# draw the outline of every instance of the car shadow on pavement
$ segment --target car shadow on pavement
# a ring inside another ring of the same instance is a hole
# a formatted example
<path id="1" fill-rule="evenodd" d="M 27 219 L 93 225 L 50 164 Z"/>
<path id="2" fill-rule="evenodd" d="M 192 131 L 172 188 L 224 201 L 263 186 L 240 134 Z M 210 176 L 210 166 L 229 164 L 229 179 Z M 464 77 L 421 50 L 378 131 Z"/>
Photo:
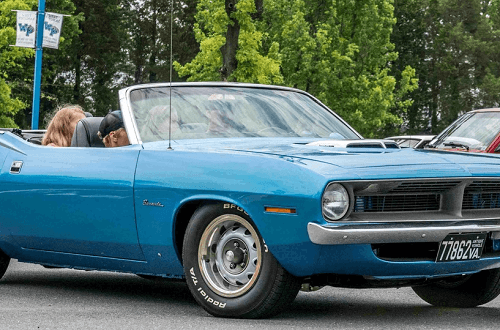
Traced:
<path id="1" fill-rule="evenodd" d="M 433 307 L 420 300 L 410 288 L 365 290 L 325 288 L 319 291 L 311 293 L 300 293 L 292 304 L 283 312 L 271 319 L 280 324 L 288 324 L 293 327 L 302 326 L 336 324 L 350 325 L 354 328 L 366 328 L 367 324 L 379 325 L 388 322 L 394 327 L 403 324 L 409 328 L 447 329 L 452 325 L 460 324 L 464 327 L 486 328 L 497 323 L 500 312 L 500 303 L 499 299 L 480 307 L 466 309 Z M 138 310 L 145 310 L 161 318 L 165 308 L 191 313 L 202 318 L 212 318 L 197 305 L 184 281 L 145 279 L 135 275 L 106 272 L 59 269 L 47 269 L 37 265 L 30 265 L 8 273 L 0 282 L 0 290 L 14 291 L 17 296 L 33 295 L 42 304 L 49 304 L 62 306 L 76 301 L 81 305 L 94 304 L 105 306 L 112 304 L 120 304 L 129 308 L 132 314 Z M 252 324 L 257 325 L 266 321 L 246 320 Z"/>
<path id="2" fill-rule="evenodd" d="M 174 301 L 178 303 L 195 303 L 184 280 L 154 279 L 146 279 L 133 274 L 127 274 L 107 272 L 60 269 L 59 268 L 49 269 L 34 265 L 33 267 L 41 267 L 35 271 L 23 272 L 19 272 L 8 274 L 0 281 L 0 285 L 4 285 L 22 287 L 35 287 L 41 290 L 63 290 L 67 292 L 71 292 L 73 295 L 80 294 L 87 296 L 94 296 L 94 300 L 100 297 L 108 297 L 118 298 L 135 299 L 143 301 L 148 300 L 155 300 Z"/>
<path id="3" fill-rule="evenodd" d="M 434 307 L 420 300 L 410 288 L 394 289 L 377 289 L 369 290 L 329 288 L 330 292 L 341 291 L 340 294 L 319 295 L 315 293 L 300 293 L 291 306 L 284 312 L 275 318 L 280 319 L 298 319 L 302 321 L 311 320 L 315 322 L 334 322 L 338 324 L 346 324 L 357 325 L 361 328 L 366 328 L 366 324 L 383 324 L 389 320 L 391 324 L 403 324 L 409 328 L 436 328 L 445 329 L 452 325 L 462 324 L 461 328 L 475 327 L 480 328 L 490 328 L 487 326 L 497 324 L 500 313 L 500 297 L 486 305 L 473 308 L 454 308 Z"/>

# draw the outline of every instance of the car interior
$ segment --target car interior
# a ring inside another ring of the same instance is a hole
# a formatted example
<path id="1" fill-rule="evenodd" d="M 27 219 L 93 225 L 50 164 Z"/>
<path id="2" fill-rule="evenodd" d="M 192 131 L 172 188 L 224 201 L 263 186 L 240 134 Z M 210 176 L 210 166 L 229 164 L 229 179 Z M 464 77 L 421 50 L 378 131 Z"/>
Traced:
<path id="1" fill-rule="evenodd" d="M 97 133 L 99 129 L 100 124 L 104 117 L 88 117 L 80 120 L 77 124 L 75 128 L 70 147 L 97 147 L 104 148 L 105 146 L 103 142 L 99 137 Z"/>

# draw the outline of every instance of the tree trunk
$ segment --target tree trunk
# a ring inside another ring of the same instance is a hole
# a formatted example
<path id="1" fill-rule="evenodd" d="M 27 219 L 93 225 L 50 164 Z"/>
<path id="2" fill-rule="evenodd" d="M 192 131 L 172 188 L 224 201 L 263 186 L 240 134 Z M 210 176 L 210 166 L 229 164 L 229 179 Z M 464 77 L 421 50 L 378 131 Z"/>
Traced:
<path id="1" fill-rule="evenodd" d="M 231 18 L 231 14 L 236 10 L 236 6 L 237 0 L 225 0 L 225 9 L 228 16 L 230 18 L 231 24 L 228 25 L 226 36 L 226 43 L 220 49 L 222 54 L 223 60 L 223 65 L 220 70 L 221 76 L 221 80 L 227 81 L 229 77 L 237 67 L 237 63 L 236 54 L 238 47 L 238 40 L 239 36 L 240 28 L 239 22 L 235 19 Z"/>

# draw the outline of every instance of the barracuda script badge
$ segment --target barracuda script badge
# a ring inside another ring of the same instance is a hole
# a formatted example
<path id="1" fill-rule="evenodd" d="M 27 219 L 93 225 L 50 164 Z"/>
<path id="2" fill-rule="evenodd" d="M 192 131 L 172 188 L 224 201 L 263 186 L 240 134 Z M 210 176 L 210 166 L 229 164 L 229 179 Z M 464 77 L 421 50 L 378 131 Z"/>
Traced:
<path id="1" fill-rule="evenodd" d="M 158 202 L 154 203 L 150 202 L 146 199 L 147 200 L 143 200 L 143 204 L 141 205 L 146 206 L 151 206 L 164 207 L 164 205 L 162 203 Z"/>

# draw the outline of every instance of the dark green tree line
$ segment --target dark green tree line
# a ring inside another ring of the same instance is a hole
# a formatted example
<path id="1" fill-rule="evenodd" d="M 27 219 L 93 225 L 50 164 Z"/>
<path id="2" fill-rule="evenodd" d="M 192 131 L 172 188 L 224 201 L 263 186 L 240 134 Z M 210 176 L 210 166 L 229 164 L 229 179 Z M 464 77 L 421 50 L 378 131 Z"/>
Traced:
<path id="1" fill-rule="evenodd" d="M 77 103 L 98 116 L 118 107 L 117 90 L 127 85 L 170 80 L 170 48 L 172 48 L 174 65 L 173 81 L 191 80 L 195 81 L 222 80 L 286 85 L 310 92 L 341 115 L 366 137 L 381 137 L 404 131 L 410 133 L 437 133 L 463 112 L 473 109 L 499 106 L 500 94 L 500 0 L 206 0 L 174 1 L 172 14 L 170 0 L 47 0 L 46 10 L 71 15 L 64 20 L 60 50 L 45 49 L 43 60 L 41 118 L 58 106 L 67 103 Z M 4 0 L 0 4 L 0 125 L 30 127 L 34 50 L 10 47 L 15 41 L 15 14 L 12 9 L 36 10 L 37 0 Z M 173 14 L 173 34 L 169 29 Z"/>
<path id="2" fill-rule="evenodd" d="M 449 0 L 395 0 L 395 16 L 398 21 L 391 37 L 399 56 L 394 63 L 393 72 L 399 72 L 403 66 L 410 65 L 415 68 L 419 82 L 419 88 L 411 93 L 413 103 L 406 114 L 402 114 L 405 119 L 405 128 L 410 133 L 419 133 L 423 132 L 437 134 L 459 115 L 473 109 L 499 106 L 500 98 L 500 80 L 499 64 L 500 46 L 498 18 L 500 9 L 498 0 L 490 1 L 477 0 L 471 1 Z"/>

